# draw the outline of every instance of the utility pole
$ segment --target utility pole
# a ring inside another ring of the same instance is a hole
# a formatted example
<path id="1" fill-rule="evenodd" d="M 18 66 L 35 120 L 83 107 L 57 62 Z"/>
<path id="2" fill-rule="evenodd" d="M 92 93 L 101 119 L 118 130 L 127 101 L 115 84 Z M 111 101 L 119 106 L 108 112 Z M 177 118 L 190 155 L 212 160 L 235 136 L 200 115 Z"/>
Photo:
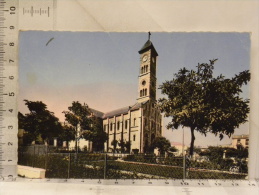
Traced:
<path id="1" fill-rule="evenodd" d="M 183 128 L 182 143 L 182 148 L 183 162 L 183 179 L 187 178 L 186 177 L 186 161 L 185 157 L 184 142 L 184 128 Z"/>

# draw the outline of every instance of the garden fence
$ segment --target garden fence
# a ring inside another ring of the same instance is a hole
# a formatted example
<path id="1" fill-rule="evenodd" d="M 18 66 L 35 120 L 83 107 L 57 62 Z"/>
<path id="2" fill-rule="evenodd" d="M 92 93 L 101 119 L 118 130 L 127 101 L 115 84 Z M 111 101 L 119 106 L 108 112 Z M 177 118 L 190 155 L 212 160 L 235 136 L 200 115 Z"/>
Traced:
<path id="1" fill-rule="evenodd" d="M 90 153 L 82 153 L 84 152 L 77 153 L 54 147 L 40 146 L 34 146 L 20 147 L 18 153 L 18 164 L 33 167 L 42 168 L 46 170 L 46 178 L 71 178 L 94 179 L 182 179 L 186 178 L 191 179 L 245 179 L 247 176 L 247 169 L 238 169 L 232 170 L 227 161 L 221 164 L 214 164 L 208 161 L 200 162 L 181 157 L 158 157 L 154 155 L 134 154 Z"/>

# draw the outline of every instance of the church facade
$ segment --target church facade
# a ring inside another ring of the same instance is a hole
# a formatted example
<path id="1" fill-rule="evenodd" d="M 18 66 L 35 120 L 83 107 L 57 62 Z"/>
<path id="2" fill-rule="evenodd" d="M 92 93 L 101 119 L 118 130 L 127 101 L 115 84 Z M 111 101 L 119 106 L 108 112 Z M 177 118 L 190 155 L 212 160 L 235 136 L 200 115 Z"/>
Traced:
<path id="1" fill-rule="evenodd" d="M 136 150 L 143 153 L 148 151 L 154 139 L 162 135 L 162 117 L 159 109 L 156 103 L 156 78 L 157 60 L 158 54 L 152 42 L 148 38 L 148 41 L 144 45 L 139 51 L 140 57 L 140 61 L 138 81 L 138 96 L 135 104 L 130 105 L 126 107 L 114 110 L 103 114 L 103 129 L 108 135 L 108 139 L 104 147 L 106 152 L 111 152 L 114 147 L 114 141 L 119 143 L 122 141 L 125 143 L 130 142 L 129 151 Z"/>

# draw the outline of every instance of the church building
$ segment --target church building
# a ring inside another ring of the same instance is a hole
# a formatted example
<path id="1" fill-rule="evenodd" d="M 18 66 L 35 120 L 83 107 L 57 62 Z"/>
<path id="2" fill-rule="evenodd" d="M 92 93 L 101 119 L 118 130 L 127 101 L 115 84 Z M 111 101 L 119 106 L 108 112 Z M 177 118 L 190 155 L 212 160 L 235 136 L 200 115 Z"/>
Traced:
<path id="1" fill-rule="evenodd" d="M 123 141 L 124 143 L 129 142 L 130 146 L 129 151 L 136 150 L 142 153 L 149 151 L 151 145 L 154 139 L 162 134 L 162 117 L 160 111 L 157 106 L 156 101 L 156 78 L 157 60 L 158 54 L 153 44 L 150 40 L 150 33 L 149 38 L 143 46 L 138 52 L 140 54 L 140 58 L 138 82 L 138 95 L 137 99 L 135 103 L 126 107 L 114 110 L 103 114 L 103 129 L 108 135 L 108 139 L 105 145 L 105 152 L 111 152 L 113 148 L 114 140 L 118 142 Z"/>
<path id="2" fill-rule="evenodd" d="M 104 144 L 104 152 L 113 152 L 117 149 L 121 148 L 120 143 L 128 144 L 127 152 L 137 151 L 140 153 L 144 153 L 152 151 L 152 147 L 151 146 L 154 139 L 162 135 L 162 115 L 156 103 L 156 86 L 157 78 L 156 80 L 157 60 L 158 54 L 153 44 L 150 40 L 150 32 L 149 35 L 149 39 L 138 52 L 140 56 L 138 83 L 138 95 L 136 102 L 126 107 L 121 108 L 104 113 L 91 108 L 91 110 L 93 115 L 103 120 L 103 129 L 108 135 L 108 140 Z M 79 147 L 82 148 L 87 147 L 88 151 L 92 151 L 94 145 L 85 140 L 79 139 Z"/>

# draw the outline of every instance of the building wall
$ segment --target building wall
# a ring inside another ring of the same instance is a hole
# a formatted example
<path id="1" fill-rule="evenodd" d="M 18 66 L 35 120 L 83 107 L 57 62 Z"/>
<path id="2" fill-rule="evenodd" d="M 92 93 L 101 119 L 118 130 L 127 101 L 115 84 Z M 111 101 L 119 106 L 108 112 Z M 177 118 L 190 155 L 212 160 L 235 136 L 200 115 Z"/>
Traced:
<path id="1" fill-rule="evenodd" d="M 139 141 L 140 133 L 140 120 L 141 116 L 140 113 L 140 109 L 133 111 L 129 111 L 128 113 L 117 116 L 110 117 L 103 120 L 104 130 L 109 136 L 108 135 L 108 140 L 105 144 L 105 151 L 111 152 L 111 148 L 114 148 L 111 144 L 113 140 L 115 140 L 119 141 L 123 140 L 124 142 L 131 141 L 131 148 L 139 148 L 140 140 Z M 121 148 L 118 145 L 117 148 Z"/>
<path id="2" fill-rule="evenodd" d="M 242 144 L 243 147 L 248 148 L 249 146 L 249 136 L 247 135 L 234 135 L 232 138 L 232 144 L 231 144 L 233 148 L 237 148 L 238 143 L 239 144 Z"/>
<path id="3" fill-rule="evenodd" d="M 161 114 L 159 110 L 154 103 L 150 102 L 148 102 L 148 103 L 144 105 L 143 116 L 144 120 L 144 133 L 143 131 L 144 137 L 144 144 L 145 150 L 147 149 L 146 147 L 150 146 L 155 138 L 155 137 L 159 137 L 162 136 L 162 128 L 161 124 L 162 118 Z"/>
<path id="4" fill-rule="evenodd" d="M 83 139 L 79 139 L 78 145 L 80 150 L 84 150 L 87 149 L 87 151 L 92 152 L 92 143 L 89 141 L 82 138 Z M 69 149 L 75 149 L 75 141 L 73 140 L 69 142 Z"/>
<path id="5" fill-rule="evenodd" d="M 146 152 L 151 145 L 153 140 L 157 137 L 162 135 L 162 127 L 161 125 L 162 117 L 160 112 L 156 105 L 150 102 L 145 102 L 147 103 L 143 103 L 141 107 L 135 110 L 129 110 L 128 113 L 110 117 L 103 120 L 104 131 L 109 135 L 108 141 L 105 144 L 105 151 L 112 152 L 113 147 L 111 143 L 114 139 L 120 141 L 122 138 L 124 142 L 131 142 L 131 149 L 138 149 L 140 153 Z M 121 148 L 118 145 L 117 148 Z"/>
<path id="6" fill-rule="evenodd" d="M 142 129 L 141 122 L 142 124 L 141 116 L 142 118 L 141 112 L 142 108 L 139 109 L 131 112 L 131 122 L 130 133 L 131 149 L 139 149 L 140 152 L 141 150 L 140 146 L 141 142 L 141 134 L 140 134 Z"/>

